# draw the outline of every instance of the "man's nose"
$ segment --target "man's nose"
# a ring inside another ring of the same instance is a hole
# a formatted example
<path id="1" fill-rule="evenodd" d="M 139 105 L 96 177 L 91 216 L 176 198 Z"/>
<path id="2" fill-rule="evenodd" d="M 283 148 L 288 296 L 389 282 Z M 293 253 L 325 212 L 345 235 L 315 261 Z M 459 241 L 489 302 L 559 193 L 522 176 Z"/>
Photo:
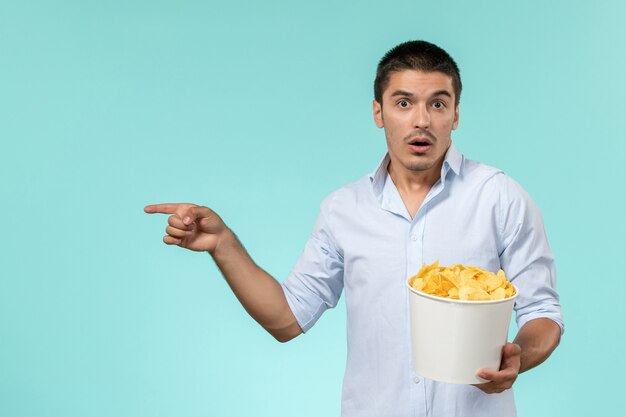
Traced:
<path id="1" fill-rule="evenodd" d="M 419 106 L 415 106 L 414 123 L 414 128 L 421 128 L 425 129 L 429 127 L 430 123 L 430 115 L 426 106 L 422 105 L 417 105 Z"/>

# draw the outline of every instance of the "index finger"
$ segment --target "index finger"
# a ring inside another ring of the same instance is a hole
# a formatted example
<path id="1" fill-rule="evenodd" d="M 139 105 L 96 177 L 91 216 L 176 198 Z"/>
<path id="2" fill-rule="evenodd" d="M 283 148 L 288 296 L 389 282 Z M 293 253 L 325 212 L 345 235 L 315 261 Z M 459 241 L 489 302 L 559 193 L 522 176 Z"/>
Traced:
<path id="1" fill-rule="evenodd" d="M 497 371 L 484 370 L 484 369 L 477 372 L 477 376 L 483 379 L 494 382 L 498 382 L 507 380 L 513 378 L 516 374 L 514 368 L 506 368 L 501 370 Z"/>
<path id="2" fill-rule="evenodd" d="M 485 369 L 480 369 L 477 373 L 476 371 L 476 376 L 483 379 L 491 382 L 497 379 L 498 375 L 497 375 L 499 371 L 493 371 Z M 478 384 L 474 384 L 476 385 L 480 385 L 488 383 L 489 382 L 484 382 L 486 383 Z"/>
<path id="3" fill-rule="evenodd" d="M 148 205 L 144 207 L 144 212 L 151 214 L 155 213 L 168 214 L 175 214 L 179 208 L 182 204 L 165 203 L 165 204 Z"/>

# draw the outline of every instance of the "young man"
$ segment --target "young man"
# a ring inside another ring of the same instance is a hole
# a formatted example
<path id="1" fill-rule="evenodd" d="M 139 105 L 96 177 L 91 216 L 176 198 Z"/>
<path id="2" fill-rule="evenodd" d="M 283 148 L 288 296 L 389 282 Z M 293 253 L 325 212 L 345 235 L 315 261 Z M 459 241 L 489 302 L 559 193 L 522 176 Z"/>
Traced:
<path id="1" fill-rule="evenodd" d="M 425 41 L 402 43 L 388 52 L 379 64 L 375 83 L 374 118 L 377 127 L 384 128 L 388 152 L 373 173 L 327 196 L 304 252 L 282 285 L 255 264 L 229 228 L 211 209 L 191 204 L 163 204 L 146 206 L 146 213 L 169 213 L 164 243 L 210 253 L 232 289 L 251 316 L 280 341 L 287 341 L 310 329 L 325 310 L 335 306 L 344 289 L 347 309 L 348 356 L 343 389 L 342 416 L 512 416 L 516 414 L 511 386 L 519 374 L 543 362 L 557 346 L 563 329 L 553 259 L 547 242 L 540 213 L 525 191 L 503 172 L 463 157 L 451 142 L 451 132 L 458 126 L 461 83 L 457 65 L 445 51 Z M 437 260 L 443 265 L 461 263 L 495 271 L 502 268 L 519 291 L 515 309 L 519 331 L 514 341 L 504 346 L 500 372 L 480 371 L 479 376 L 492 382 L 474 386 L 447 384 L 425 379 L 412 371 L 406 280 L 424 264 Z"/>

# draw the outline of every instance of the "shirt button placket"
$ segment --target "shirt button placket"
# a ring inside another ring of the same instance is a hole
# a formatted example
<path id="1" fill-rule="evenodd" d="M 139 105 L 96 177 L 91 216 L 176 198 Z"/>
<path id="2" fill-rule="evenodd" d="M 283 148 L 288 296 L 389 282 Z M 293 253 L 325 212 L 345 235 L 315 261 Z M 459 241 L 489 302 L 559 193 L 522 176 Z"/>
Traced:
<path id="1" fill-rule="evenodd" d="M 423 253 L 422 248 L 423 240 L 424 216 L 420 216 L 415 222 L 411 224 L 408 235 L 407 256 L 407 270 L 406 272 L 408 277 L 415 275 L 418 271 L 424 261 L 422 258 Z"/>
<path id="2" fill-rule="evenodd" d="M 415 275 L 418 271 L 424 261 L 422 248 L 423 244 L 424 220 L 424 215 L 422 215 L 412 223 L 408 234 L 407 257 L 407 277 Z M 426 385 L 421 377 L 413 373 L 410 383 L 411 387 L 410 390 L 413 403 L 411 415 L 417 417 L 426 417 L 428 408 L 426 402 Z"/>
<path id="3" fill-rule="evenodd" d="M 417 273 L 418 269 L 416 269 L 416 265 L 421 265 L 421 259 L 419 259 L 421 252 L 418 247 L 419 236 L 416 231 L 416 225 L 412 223 L 408 231 L 408 239 L 406 249 L 407 262 L 406 263 L 406 277 L 410 277 Z"/>

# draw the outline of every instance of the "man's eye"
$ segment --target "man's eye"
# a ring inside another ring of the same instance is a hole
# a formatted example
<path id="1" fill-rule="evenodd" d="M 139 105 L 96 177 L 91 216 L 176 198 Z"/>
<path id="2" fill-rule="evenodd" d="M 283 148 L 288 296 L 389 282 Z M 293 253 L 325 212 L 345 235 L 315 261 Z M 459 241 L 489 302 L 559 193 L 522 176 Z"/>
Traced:
<path id="1" fill-rule="evenodd" d="M 405 108 L 409 106 L 409 102 L 406 100 L 400 100 L 398 103 L 399 106 L 403 108 Z"/>
<path id="2" fill-rule="evenodd" d="M 436 109 L 440 109 L 444 107 L 444 104 L 442 102 L 438 101 L 437 101 L 433 103 L 433 105 Z"/>

